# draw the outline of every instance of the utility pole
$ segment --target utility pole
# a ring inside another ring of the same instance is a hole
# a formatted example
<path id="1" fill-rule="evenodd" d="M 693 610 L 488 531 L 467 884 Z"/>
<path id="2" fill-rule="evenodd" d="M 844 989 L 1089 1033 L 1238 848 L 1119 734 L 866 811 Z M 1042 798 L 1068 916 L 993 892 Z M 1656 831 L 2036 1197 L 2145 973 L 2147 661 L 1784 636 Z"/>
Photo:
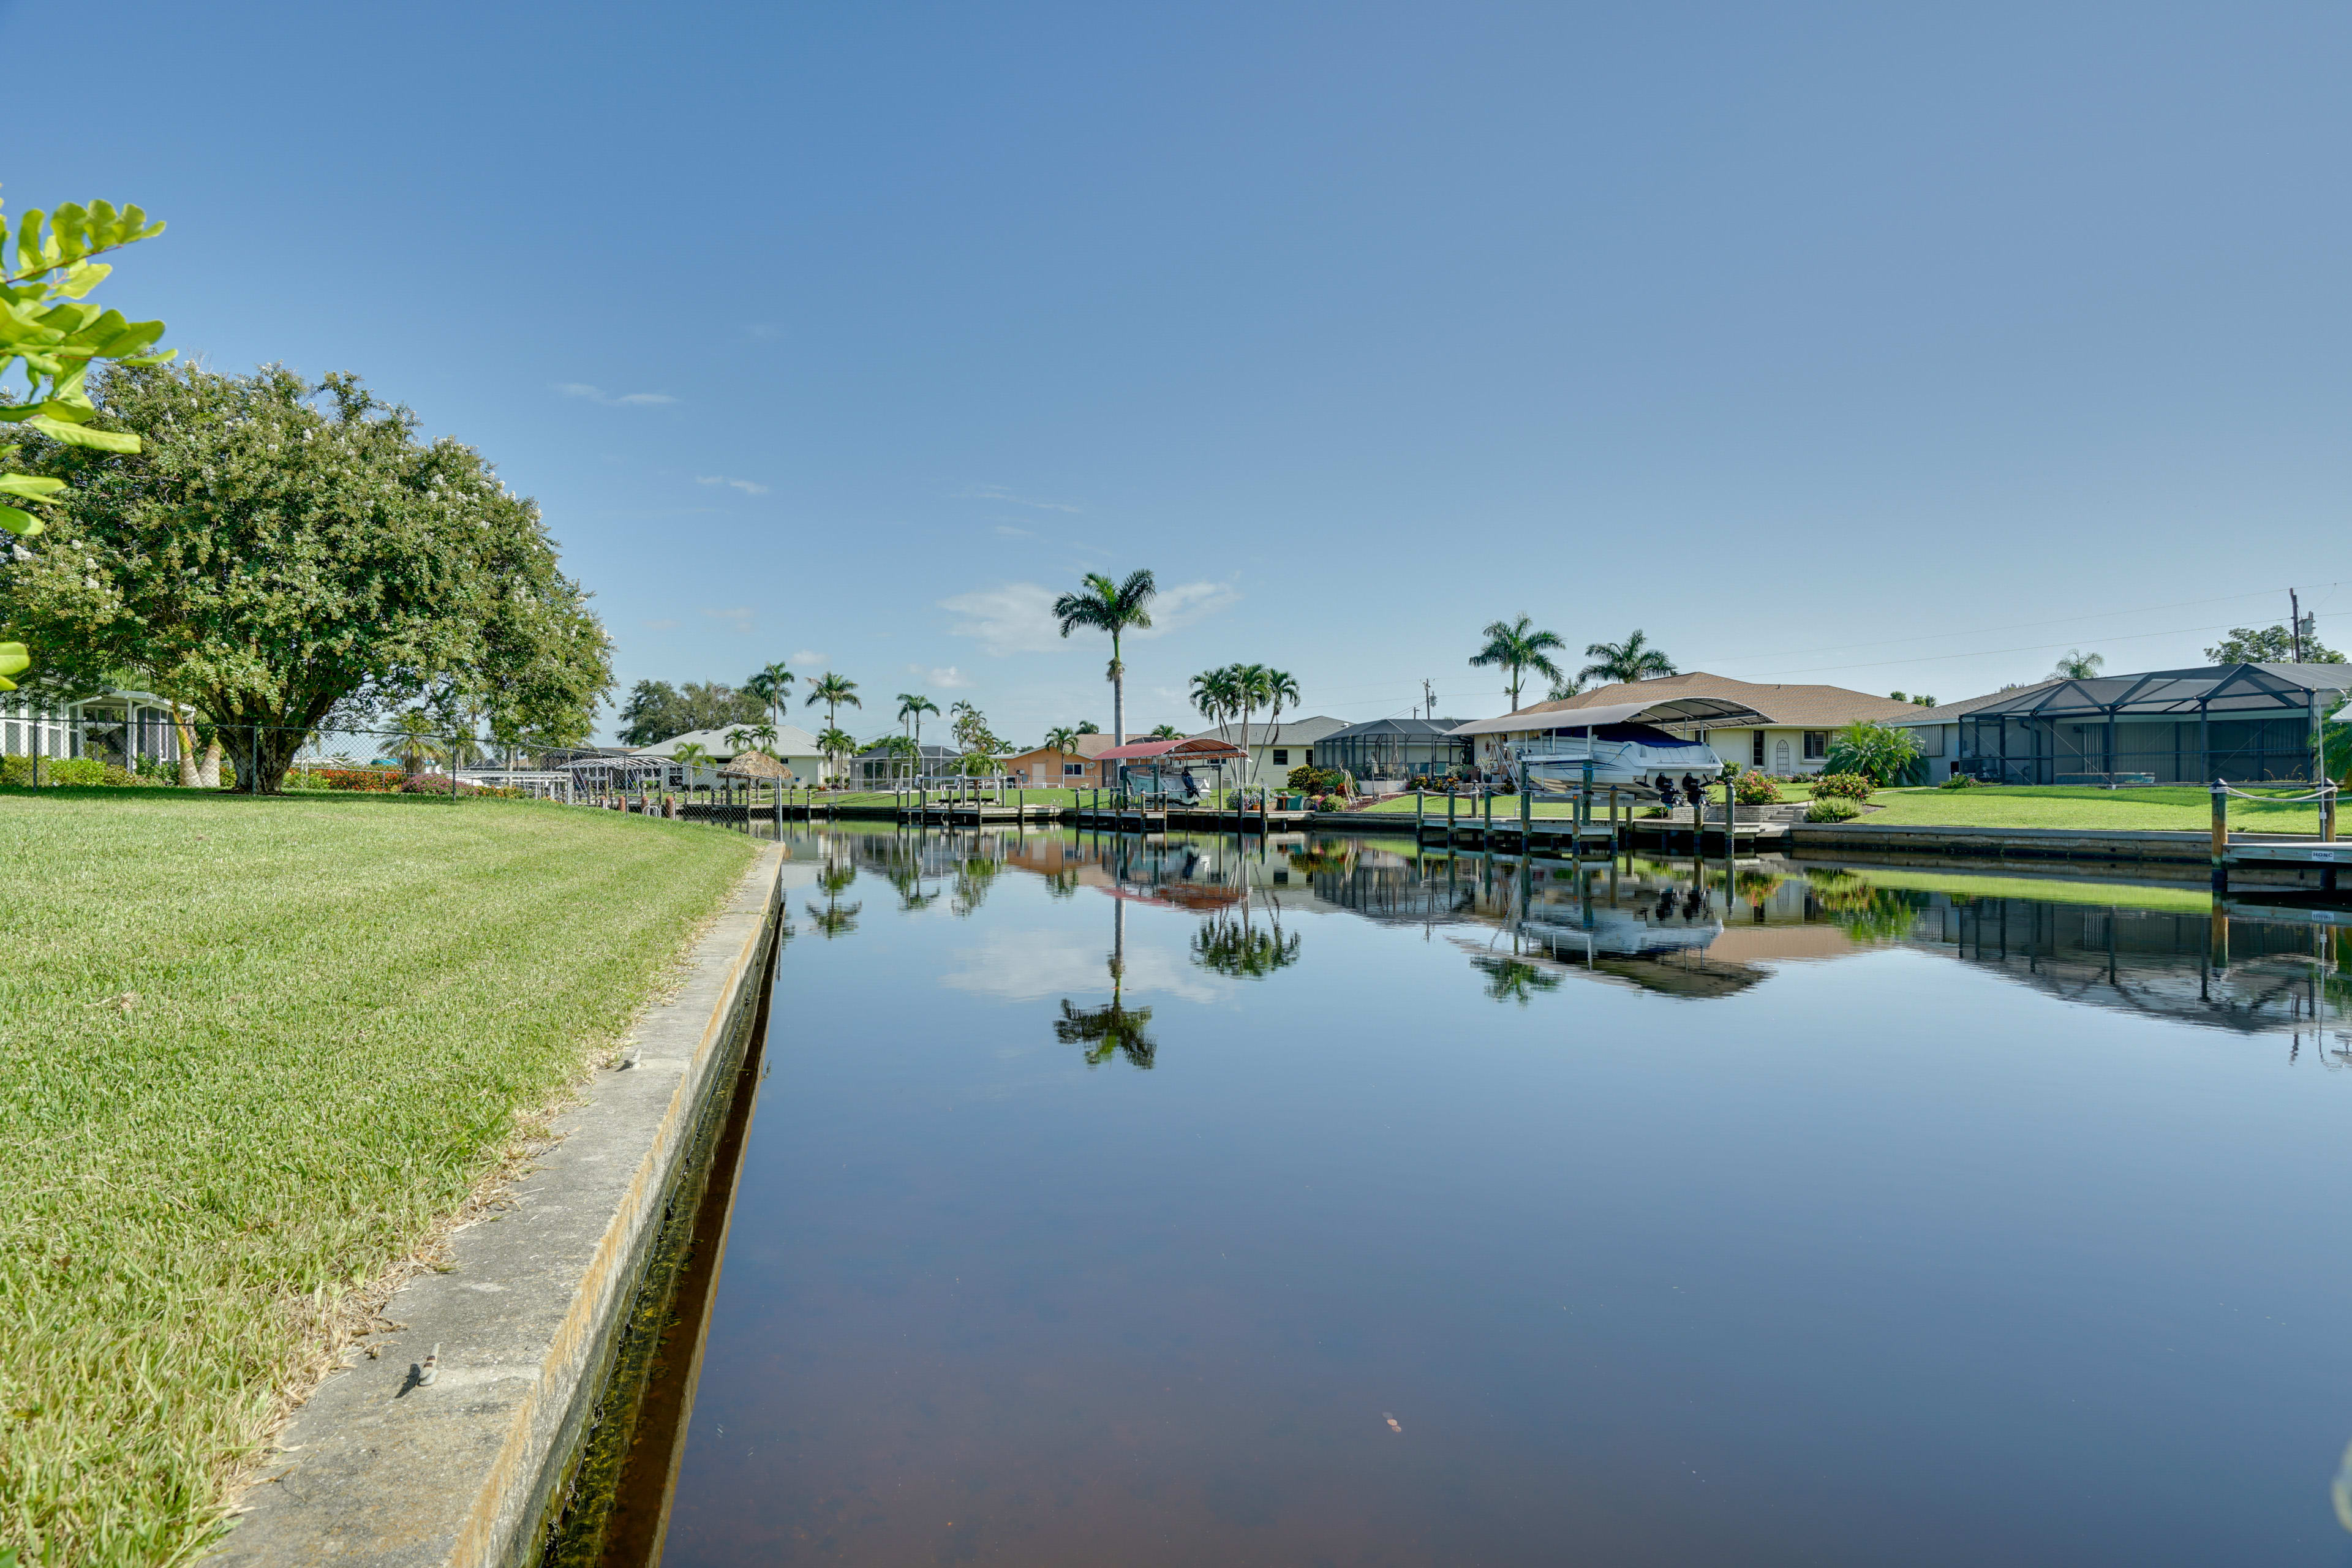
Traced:
<path id="1" fill-rule="evenodd" d="M 1433 683 L 1429 678 L 1424 678 L 1424 702 L 1423 718 L 1431 720 L 1434 719 Z"/>
<path id="2" fill-rule="evenodd" d="M 2299 607 L 2299 598 L 2295 590 L 2290 588 L 2291 615 L 2291 630 L 2294 662 L 2300 664 L 2303 660 L 2303 635 Z"/>

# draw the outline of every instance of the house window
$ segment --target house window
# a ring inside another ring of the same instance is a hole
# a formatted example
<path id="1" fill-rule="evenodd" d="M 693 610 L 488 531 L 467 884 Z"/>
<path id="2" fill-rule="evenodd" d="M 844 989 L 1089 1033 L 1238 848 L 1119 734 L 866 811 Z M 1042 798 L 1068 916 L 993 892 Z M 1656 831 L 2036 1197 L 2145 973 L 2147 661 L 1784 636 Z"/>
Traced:
<path id="1" fill-rule="evenodd" d="M 1276 869 L 1272 874 L 1273 881 L 1276 884 L 1287 884 L 1291 875 L 1286 869 Z"/>
<path id="2" fill-rule="evenodd" d="M 1825 758 L 1828 747 L 1829 734 L 1828 731 L 1805 731 L 1803 734 L 1803 758 L 1808 761 L 1818 761 Z"/>
<path id="3" fill-rule="evenodd" d="M 1288 751 L 1285 749 L 1276 749 L 1271 755 L 1274 765 L 1288 765 Z"/>
<path id="4" fill-rule="evenodd" d="M 1751 766 L 1760 770 L 1766 763 L 1766 740 L 1764 732 L 1759 729 L 1751 732 Z"/>
<path id="5" fill-rule="evenodd" d="M 1928 725 L 1910 731 L 1919 744 L 1920 755 L 1927 757 L 1941 757 L 1946 752 L 1946 734 L 1943 725 Z"/>
<path id="6" fill-rule="evenodd" d="M 1082 762 L 1066 762 L 1063 765 L 1063 773 L 1065 776 L 1085 776 L 1087 765 Z"/>

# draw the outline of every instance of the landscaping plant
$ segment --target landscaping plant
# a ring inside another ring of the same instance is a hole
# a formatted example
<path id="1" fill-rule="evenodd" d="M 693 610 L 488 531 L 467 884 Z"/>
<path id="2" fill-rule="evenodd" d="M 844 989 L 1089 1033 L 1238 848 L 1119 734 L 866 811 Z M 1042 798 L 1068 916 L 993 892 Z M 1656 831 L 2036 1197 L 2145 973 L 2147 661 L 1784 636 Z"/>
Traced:
<path id="1" fill-rule="evenodd" d="M 1806 811 L 1805 820 L 1810 823 L 1832 823 L 1853 820 L 1864 814 L 1857 800 L 1836 795 L 1817 795 Z"/>
<path id="2" fill-rule="evenodd" d="M 1740 805 L 1765 805 L 1778 803 L 1781 797 L 1778 787 L 1772 780 L 1759 772 L 1750 771 L 1740 775 L 1734 784 L 1736 798 Z"/>
<path id="3" fill-rule="evenodd" d="M 1867 799 L 1876 786 L 1870 778 L 1853 773 L 1830 772 L 1815 776 L 1811 782 L 1811 794 L 1816 799 L 1833 797 L 1860 801 Z"/>
<path id="4" fill-rule="evenodd" d="M 1916 739 L 1906 731 L 1882 724 L 1857 722 L 1840 730 L 1832 736 L 1825 761 L 1826 773 L 1861 775 L 1877 788 L 1924 782 L 1924 766 Z"/>

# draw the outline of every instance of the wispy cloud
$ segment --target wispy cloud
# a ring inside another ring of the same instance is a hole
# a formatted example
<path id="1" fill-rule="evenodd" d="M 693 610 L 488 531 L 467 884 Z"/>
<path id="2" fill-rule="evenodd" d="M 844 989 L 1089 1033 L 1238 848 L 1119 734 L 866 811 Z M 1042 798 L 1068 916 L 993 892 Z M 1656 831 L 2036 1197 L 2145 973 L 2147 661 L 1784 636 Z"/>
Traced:
<path id="1" fill-rule="evenodd" d="M 563 395 L 580 398 L 609 406 L 667 405 L 677 403 L 678 398 L 665 393 L 632 393 L 617 395 L 607 394 L 600 388 L 589 384 L 567 383 L 555 384 L 553 390 Z"/>
<path id="2" fill-rule="evenodd" d="M 1008 1000 L 1034 1001 L 1076 994 L 1089 996 L 1108 994 L 1110 989 L 1102 945 L 1072 942 L 1055 932 L 1042 931 L 1001 931 L 989 935 L 980 946 L 954 951 L 962 969 L 940 976 L 941 985 Z M 1236 987 L 1202 974 L 1181 948 L 1151 942 L 1139 920 L 1127 940 L 1121 982 L 1126 994 L 1162 994 L 1194 1002 L 1213 1003 L 1228 997 Z"/>
<path id="3" fill-rule="evenodd" d="M 971 688 L 975 682 L 957 667 L 929 667 L 910 662 L 907 667 L 908 673 L 942 689 L 952 689 Z"/>
<path id="4" fill-rule="evenodd" d="M 982 500 L 1068 513 L 1078 513 L 1083 510 L 1076 505 L 1021 496 L 1002 486 L 991 485 L 969 485 L 953 499 Z"/>
<path id="5" fill-rule="evenodd" d="M 1150 605 L 1152 627 L 1132 634 L 1140 638 L 1157 637 L 1208 619 L 1237 602 L 1243 596 L 1235 582 L 1197 581 L 1161 588 Z"/>
<path id="6" fill-rule="evenodd" d="M 992 531 L 1002 536 L 1015 538 L 1034 538 L 1037 535 L 1032 531 L 1006 524 L 997 524 Z"/>
<path id="7" fill-rule="evenodd" d="M 1017 583 L 960 595 L 940 601 L 938 605 L 961 618 L 949 628 L 955 635 L 977 638 L 986 652 L 995 656 L 1055 650 L 1064 644 L 1051 609 L 1056 595 L 1043 584 Z"/>
<path id="8" fill-rule="evenodd" d="M 752 608 L 746 606 L 725 608 L 703 608 L 700 614 L 730 625 L 737 631 L 748 633 L 751 630 L 756 613 Z"/>
<path id="9" fill-rule="evenodd" d="M 829 656 L 822 652 L 802 649 L 789 655 L 789 664 L 795 666 L 824 667 L 829 664 Z"/>
<path id="10" fill-rule="evenodd" d="M 769 486 L 747 479 L 719 476 L 695 476 L 695 482 L 699 485 L 709 486 L 726 486 L 753 496 L 769 493 Z"/>

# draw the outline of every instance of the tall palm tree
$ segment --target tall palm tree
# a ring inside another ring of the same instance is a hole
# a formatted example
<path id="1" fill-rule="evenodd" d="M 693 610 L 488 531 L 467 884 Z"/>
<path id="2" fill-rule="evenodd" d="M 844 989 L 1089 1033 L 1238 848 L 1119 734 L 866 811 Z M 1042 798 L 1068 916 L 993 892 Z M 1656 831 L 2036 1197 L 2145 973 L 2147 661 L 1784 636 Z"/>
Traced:
<path id="1" fill-rule="evenodd" d="M 2078 649 L 2070 649 L 2067 655 L 2057 660 L 2053 675 L 2060 679 L 2081 679 L 2094 678 L 2105 663 L 2104 657 L 2098 653 L 2084 654 Z"/>
<path id="2" fill-rule="evenodd" d="M 827 672 L 822 679 L 809 682 L 804 706 L 813 706 L 821 701 L 827 707 L 827 731 L 837 731 L 837 708 L 842 705 L 862 708 L 862 700 L 856 696 L 857 683 L 835 672 Z"/>
<path id="3" fill-rule="evenodd" d="M 1510 623 L 1499 620 L 1489 624 L 1481 634 L 1487 639 L 1484 647 L 1467 661 L 1474 667 L 1499 666 L 1507 669 L 1511 709 L 1517 710 L 1527 670 L 1555 679 L 1561 674 L 1549 655 L 1552 650 L 1565 650 L 1565 642 L 1554 632 L 1534 628 L 1530 616 L 1522 615 Z"/>
<path id="4" fill-rule="evenodd" d="M 1271 689 L 1270 672 L 1265 665 L 1253 663 L 1235 663 L 1230 670 L 1242 723 L 1241 745 L 1244 755 L 1240 772 L 1239 784 L 1248 784 L 1254 766 L 1254 758 L 1249 751 L 1251 717 L 1257 708 L 1268 702 Z"/>
<path id="5" fill-rule="evenodd" d="M 1045 731 L 1043 742 L 1045 747 L 1066 753 L 1075 753 L 1076 749 L 1076 731 L 1069 726 L 1061 726 Z"/>
<path id="6" fill-rule="evenodd" d="M 1157 1047 L 1146 1032 L 1152 1016 L 1152 1008 L 1126 1009 L 1123 1005 L 1125 899 L 1114 901 L 1114 948 L 1108 966 L 1113 982 L 1113 996 L 1108 1006 L 1077 1008 L 1066 997 L 1060 1002 L 1061 1017 L 1054 1024 L 1058 1042 L 1087 1046 L 1084 1058 L 1089 1067 L 1099 1065 L 1115 1053 L 1123 1054 L 1131 1066 L 1148 1069 L 1152 1066 Z"/>
<path id="7" fill-rule="evenodd" d="M 1124 667 L 1121 652 L 1121 637 L 1128 629 L 1149 629 L 1152 624 L 1147 606 L 1157 592 L 1152 572 L 1139 569 L 1118 584 L 1103 574 L 1087 574 L 1081 591 L 1061 595 L 1052 608 L 1064 638 L 1081 626 L 1108 632 L 1112 641 L 1112 656 L 1106 675 L 1114 687 L 1114 746 L 1125 746 L 1123 688 Z"/>
<path id="8" fill-rule="evenodd" d="M 1643 632 L 1637 627 L 1622 643 L 1595 642 L 1584 650 L 1591 661 L 1578 673 L 1578 681 L 1597 680 L 1606 683 L 1633 682 L 1677 674 L 1676 667 L 1663 650 L 1649 643 Z"/>
<path id="9" fill-rule="evenodd" d="M 1267 669 L 1265 689 L 1269 706 L 1269 742 L 1274 743 L 1279 733 L 1278 723 L 1279 714 L 1285 705 L 1297 706 L 1300 701 L 1300 689 L 1295 677 L 1289 673 L 1276 669 Z"/>
<path id="10" fill-rule="evenodd" d="M 756 672 L 744 682 L 743 689 L 761 702 L 772 723 L 781 722 L 781 710 L 786 704 L 789 688 L 796 679 L 783 661 L 776 661 Z"/>
<path id="11" fill-rule="evenodd" d="M 835 726 L 830 725 L 816 739 L 819 751 L 828 759 L 836 780 L 845 773 L 844 760 L 857 750 L 857 743 L 854 736 Z"/>
<path id="12" fill-rule="evenodd" d="M 899 693 L 898 698 L 898 715 L 902 722 L 911 721 L 911 738 L 915 743 L 915 762 L 917 775 L 921 776 L 920 728 L 923 715 L 938 716 L 940 710 L 925 694 Z"/>

